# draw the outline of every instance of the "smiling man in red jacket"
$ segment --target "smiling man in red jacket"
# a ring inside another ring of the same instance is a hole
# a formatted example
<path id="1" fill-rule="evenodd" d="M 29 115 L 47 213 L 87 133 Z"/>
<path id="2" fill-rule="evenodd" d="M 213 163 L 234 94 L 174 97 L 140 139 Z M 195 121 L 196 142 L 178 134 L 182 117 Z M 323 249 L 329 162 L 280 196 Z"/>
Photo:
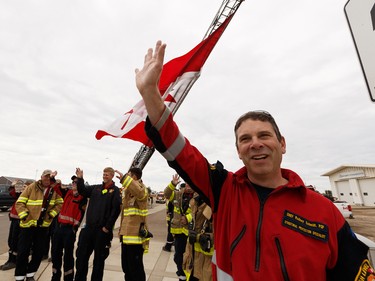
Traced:
<path id="1" fill-rule="evenodd" d="M 318 281 L 329 280 L 366 280 L 374 276 L 374 272 L 369 265 L 367 258 L 368 247 L 358 240 L 337 208 L 326 198 L 306 188 L 300 177 L 293 171 L 281 168 L 282 155 L 286 153 L 286 142 L 279 130 L 274 119 L 269 113 L 262 111 L 251 111 L 240 117 L 235 126 L 236 147 L 238 156 L 245 166 L 236 172 L 227 171 L 219 161 L 212 165 L 208 161 L 182 134 L 173 120 L 172 114 L 163 102 L 158 87 L 158 83 L 161 73 L 166 45 L 158 41 L 154 50 L 150 48 L 145 57 L 143 70 L 136 69 L 136 84 L 145 104 L 148 114 L 146 125 L 146 131 L 156 148 L 176 171 L 212 207 L 214 214 L 215 252 L 213 260 L 216 266 L 217 280 L 266 280 L 270 281 L 291 280 Z"/>

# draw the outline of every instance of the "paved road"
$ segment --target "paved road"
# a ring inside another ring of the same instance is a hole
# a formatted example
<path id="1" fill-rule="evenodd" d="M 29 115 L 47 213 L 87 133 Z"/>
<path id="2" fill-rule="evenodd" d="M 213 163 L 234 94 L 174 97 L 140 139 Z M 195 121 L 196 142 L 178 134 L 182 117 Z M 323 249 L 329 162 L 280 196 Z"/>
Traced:
<path id="1" fill-rule="evenodd" d="M 151 232 L 154 236 L 152 239 L 157 241 L 161 241 L 166 242 L 167 232 L 166 215 L 166 211 L 165 204 L 157 204 L 153 203 L 155 204 L 153 206 L 158 208 L 159 209 L 161 205 L 163 206 L 163 210 L 150 214 L 147 219 L 148 221 L 149 228 Z"/>
<path id="2" fill-rule="evenodd" d="M 0 211 L 0 254 L 2 254 L 8 251 L 8 246 L 7 242 L 9 230 L 9 224 L 10 224 L 8 216 L 8 212 L 4 212 Z"/>
<path id="3" fill-rule="evenodd" d="M 352 213 L 353 212 L 354 219 L 348 219 L 347 221 L 354 231 L 366 237 L 375 242 L 375 208 L 353 207 Z"/>

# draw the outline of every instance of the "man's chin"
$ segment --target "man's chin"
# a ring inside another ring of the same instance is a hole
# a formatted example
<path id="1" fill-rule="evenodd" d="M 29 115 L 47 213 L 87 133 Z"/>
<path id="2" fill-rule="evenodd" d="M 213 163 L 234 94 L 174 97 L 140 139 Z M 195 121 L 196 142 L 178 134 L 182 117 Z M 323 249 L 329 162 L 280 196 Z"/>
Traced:
<path id="1" fill-rule="evenodd" d="M 254 168 L 253 166 L 253 168 L 249 170 L 250 174 L 255 177 L 265 177 L 270 174 L 270 169 L 266 167 L 256 167 Z"/>

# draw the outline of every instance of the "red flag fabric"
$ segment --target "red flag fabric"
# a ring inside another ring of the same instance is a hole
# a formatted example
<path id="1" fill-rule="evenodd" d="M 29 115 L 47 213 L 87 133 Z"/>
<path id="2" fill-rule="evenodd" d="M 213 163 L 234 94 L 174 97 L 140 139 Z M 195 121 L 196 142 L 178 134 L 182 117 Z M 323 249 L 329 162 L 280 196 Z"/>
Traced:
<path id="1" fill-rule="evenodd" d="M 229 23 L 234 14 L 232 14 L 209 36 L 189 52 L 182 56 L 174 59 L 164 64 L 159 83 L 159 90 L 166 104 L 174 114 L 185 96 L 200 75 L 200 71 L 211 52 Z M 118 138 L 126 138 L 141 142 L 147 146 L 152 146 L 144 131 L 144 123 L 147 116 L 147 112 L 143 100 L 140 100 L 134 107 L 105 128 L 97 131 L 95 138 L 99 140 L 104 136 L 110 136 Z"/>

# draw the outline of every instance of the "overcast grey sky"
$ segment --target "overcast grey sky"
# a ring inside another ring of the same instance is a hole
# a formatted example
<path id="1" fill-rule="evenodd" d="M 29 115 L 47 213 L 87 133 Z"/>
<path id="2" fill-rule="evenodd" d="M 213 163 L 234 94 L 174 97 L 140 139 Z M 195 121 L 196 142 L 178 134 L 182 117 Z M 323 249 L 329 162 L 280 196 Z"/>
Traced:
<path id="1" fill-rule="evenodd" d="M 221 4 L 221 0 L 148 0 L 128 1 L 112 0 L 39 1 L 0 0 L 0 100 L 1 106 L 0 175 L 39 179 L 43 169 L 58 170 L 58 177 L 67 183 L 77 167 L 83 168 L 85 179 L 92 183 L 100 182 L 103 168 L 110 165 L 125 172 L 142 144 L 130 140 L 105 137 L 99 141 L 94 138 L 96 132 L 133 107 L 140 99 L 134 80 L 134 69 L 142 66 L 145 52 L 159 39 L 167 43 L 166 62 L 186 53 L 201 41 Z M 295 170 L 307 184 L 311 184 L 322 190 L 329 188 L 329 180 L 320 175 L 343 164 L 375 164 L 375 105 L 370 100 L 343 10 L 346 0 L 317 0 L 263 1 L 247 0 L 241 6 L 206 62 L 200 77 L 176 114 L 176 119 L 184 135 L 207 156 L 210 162 L 222 161 L 227 169 L 234 171 L 242 166 L 235 150 L 233 128 L 236 119 L 246 111 L 260 109 L 269 111 L 275 118 L 287 142 L 287 152 L 281 166 Z M 173 172 L 159 154 L 155 153 L 144 170 L 144 183 L 156 190 L 162 190 L 171 179 Z"/>

